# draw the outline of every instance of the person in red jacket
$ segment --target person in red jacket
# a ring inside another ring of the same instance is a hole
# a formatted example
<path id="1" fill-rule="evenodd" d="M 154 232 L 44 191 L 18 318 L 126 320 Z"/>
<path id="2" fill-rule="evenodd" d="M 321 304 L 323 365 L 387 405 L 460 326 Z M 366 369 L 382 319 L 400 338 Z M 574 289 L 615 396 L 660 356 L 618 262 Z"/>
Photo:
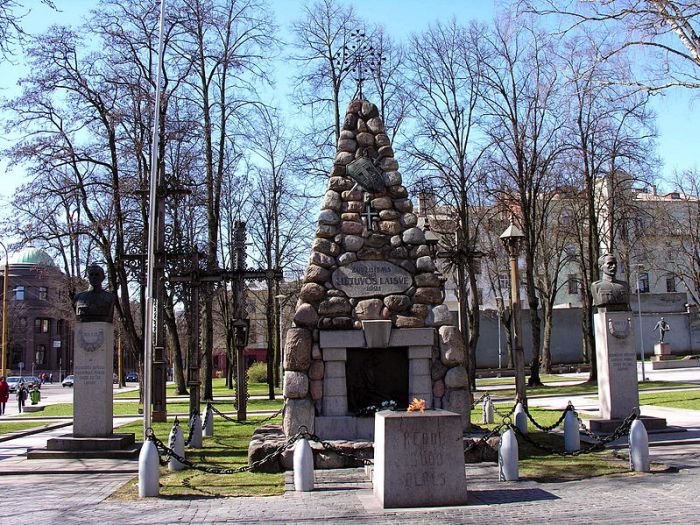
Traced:
<path id="1" fill-rule="evenodd" d="M 6 404 L 9 399 L 10 389 L 8 384 L 6 381 L 5 376 L 0 376 L 0 415 L 3 415 L 5 412 Z"/>

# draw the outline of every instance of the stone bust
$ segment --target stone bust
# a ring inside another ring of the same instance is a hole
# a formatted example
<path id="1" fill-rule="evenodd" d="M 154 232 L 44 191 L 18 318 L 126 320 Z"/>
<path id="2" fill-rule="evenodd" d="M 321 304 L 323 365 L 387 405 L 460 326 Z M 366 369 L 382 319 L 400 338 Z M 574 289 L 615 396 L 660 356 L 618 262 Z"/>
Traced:
<path id="1" fill-rule="evenodd" d="M 103 269 L 95 264 L 89 265 L 86 272 L 90 284 L 90 288 L 83 292 L 76 294 L 74 302 L 76 315 L 79 322 L 103 322 L 112 323 L 114 310 L 115 298 L 114 294 L 102 288 L 102 283 L 105 279 L 105 275 Z"/>
<path id="2" fill-rule="evenodd" d="M 593 298 L 593 305 L 598 307 L 598 311 L 626 311 L 630 310 L 629 301 L 629 288 L 626 282 L 614 278 L 617 270 L 617 259 L 612 254 L 604 254 L 598 260 L 599 267 L 603 278 L 591 284 L 591 290 Z"/>

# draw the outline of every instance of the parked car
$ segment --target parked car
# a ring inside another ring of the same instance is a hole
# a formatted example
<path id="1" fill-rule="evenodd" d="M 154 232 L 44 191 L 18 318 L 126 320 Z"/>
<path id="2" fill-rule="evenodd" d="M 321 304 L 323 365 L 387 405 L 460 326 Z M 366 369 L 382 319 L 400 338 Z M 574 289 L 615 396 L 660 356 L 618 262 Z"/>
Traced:
<path id="1" fill-rule="evenodd" d="M 126 382 L 138 382 L 138 373 L 135 371 L 131 371 L 126 374 L 125 379 Z"/>
<path id="2" fill-rule="evenodd" d="M 73 387 L 74 383 L 74 375 L 67 375 L 62 382 L 62 386 L 64 387 L 68 386 L 69 387 Z"/>
<path id="3" fill-rule="evenodd" d="M 42 384 L 40 379 L 36 376 L 22 376 L 22 379 L 25 385 L 30 389 L 34 387 L 38 388 L 40 389 Z"/>
<path id="4" fill-rule="evenodd" d="M 32 376 L 11 376 L 6 379 L 9 386 L 11 392 L 16 392 L 17 387 L 20 383 L 25 385 L 29 389 L 35 386 L 41 389 L 41 383 L 38 377 Z"/>
<path id="5" fill-rule="evenodd" d="M 16 392 L 18 386 L 22 381 L 23 383 L 23 378 L 19 376 L 11 376 L 6 379 L 10 389 L 10 392 Z"/>

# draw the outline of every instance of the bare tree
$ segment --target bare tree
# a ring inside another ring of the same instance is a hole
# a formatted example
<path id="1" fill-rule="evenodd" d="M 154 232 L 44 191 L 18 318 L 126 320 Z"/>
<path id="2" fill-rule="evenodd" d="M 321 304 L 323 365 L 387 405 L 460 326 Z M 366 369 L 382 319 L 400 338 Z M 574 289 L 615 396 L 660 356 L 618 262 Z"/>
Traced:
<path id="1" fill-rule="evenodd" d="M 263 106 L 258 112 L 254 127 L 256 131 L 250 138 L 254 156 L 252 160 L 255 164 L 255 191 L 252 197 L 251 229 L 253 244 L 258 254 L 257 260 L 261 267 L 278 271 L 290 269 L 301 262 L 309 247 L 299 239 L 311 238 L 309 216 L 302 211 L 308 208 L 308 200 L 298 194 L 299 185 L 290 171 L 294 146 L 278 112 Z M 274 399 L 274 385 L 280 382 L 279 374 L 281 353 L 279 306 L 277 296 L 281 295 L 279 282 L 268 281 L 265 303 L 267 353 L 267 379 L 270 399 Z"/>
<path id="2" fill-rule="evenodd" d="M 231 167 L 235 157 L 231 152 L 232 139 L 236 133 L 234 124 L 246 106 L 257 103 L 252 82 L 267 79 L 265 61 L 275 47 L 274 26 L 264 5 L 256 0 L 214 2 L 210 0 L 183 0 L 183 10 L 180 22 L 183 34 L 178 49 L 180 55 L 191 60 L 192 74 L 188 82 L 192 100 L 199 110 L 198 121 L 202 123 L 198 133 L 201 141 L 202 169 L 204 174 L 205 200 L 207 222 L 206 263 L 209 270 L 218 269 L 219 230 L 221 219 L 221 200 L 224 174 Z M 213 290 L 209 286 L 204 295 L 203 334 L 204 355 L 202 373 L 204 386 L 203 399 L 212 399 L 213 299 Z"/>
<path id="3" fill-rule="evenodd" d="M 25 2 L 17 0 L 2 0 L 0 3 L 0 52 L 5 58 L 14 54 L 15 46 L 25 43 L 27 35 L 22 25 L 22 20 L 30 11 Z M 57 9 L 53 0 L 40 0 L 41 3 L 53 9 Z"/>
<path id="4" fill-rule="evenodd" d="M 456 275 L 457 291 L 461 324 L 460 329 L 467 342 L 467 365 L 471 386 L 475 386 L 475 353 L 479 335 L 479 302 L 476 277 L 481 253 L 478 246 L 479 224 L 483 216 L 481 210 L 484 178 L 479 170 L 480 151 L 474 144 L 474 131 L 477 115 L 481 77 L 481 64 L 475 52 L 474 44 L 480 31 L 477 26 L 463 27 L 454 20 L 446 24 L 436 24 L 424 33 L 412 37 L 408 56 L 409 80 L 416 108 L 416 133 L 407 141 L 407 151 L 412 156 L 423 176 L 437 192 L 440 204 L 449 208 L 450 229 L 441 231 L 439 225 L 430 225 L 439 233 L 452 235 L 442 237 L 442 249 L 446 252 L 448 270 Z"/>
<path id="5" fill-rule="evenodd" d="M 602 25 L 607 29 L 606 38 L 599 41 L 599 54 L 601 59 L 606 60 L 628 51 L 643 50 L 646 54 L 645 62 L 651 66 L 642 79 L 624 83 L 646 90 L 655 91 L 677 86 L 696 89 L 700 86 L 700 37 L 698 25 L 700 6 L 697 2 L 689 0 L 600 0 L 593 1 L 579 0 L 525 0 L 520 2 L 527 9 L 543 15 L 556 15 L 561 18 L 563 33 L 573 32 L 585 26 Z M 649 61 L 648 55 L 655 57 Z"/>
<path id="6" fill-rule="evenodd" d="M 490 160 L 494 177 L 494 186 L 502 195 L 502 199 L 515 213 L 525 236 L 524 251 L 527 298 L 531 316 L 532 350 L 529 385 L 541 384 L 539 375 L 541 335 L 539 303 L 536 286 L 538 244 L 546 233 L 547 219 L 556 183 L 557 162 L 564 148 L 557 111 L 560 101 L 561 81 L 554 58 L 551 40 L 531 24 L 531 20 L 524 18 L 508 20 L 504 18 L 498 21 L 495 28 L 480 40 L 483 73 L 481 93 L 486 104 L 484 130 L 490 141 Z"/>

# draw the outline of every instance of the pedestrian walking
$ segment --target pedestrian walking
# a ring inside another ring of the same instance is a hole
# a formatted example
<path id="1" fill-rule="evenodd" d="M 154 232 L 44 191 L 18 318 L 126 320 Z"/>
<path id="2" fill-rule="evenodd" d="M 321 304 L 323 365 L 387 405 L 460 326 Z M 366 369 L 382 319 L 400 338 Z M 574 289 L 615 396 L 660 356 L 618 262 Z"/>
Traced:
<path id="1" fill-rule="evenodd" d="M 17 397 L 19 413 L 22 413 L 26 401 L 28 397 L 28 391 L 25 385 L 22 382 L 17 388 L 16 399 Z"/>
<path id="2" fill-rule="evenodd" d="M 9 399 L 10 389 L 5 377 L 6 376 L 0 376 L 0 415 L 4 415 L 6 408 L 6 404 Z"/>
<path id="3" fill-rule="evenodd" d="M 53 384 L 53 373 L 51 372 L 49 373 L 49 377 L 48 379 L 50 384 Z"/>

